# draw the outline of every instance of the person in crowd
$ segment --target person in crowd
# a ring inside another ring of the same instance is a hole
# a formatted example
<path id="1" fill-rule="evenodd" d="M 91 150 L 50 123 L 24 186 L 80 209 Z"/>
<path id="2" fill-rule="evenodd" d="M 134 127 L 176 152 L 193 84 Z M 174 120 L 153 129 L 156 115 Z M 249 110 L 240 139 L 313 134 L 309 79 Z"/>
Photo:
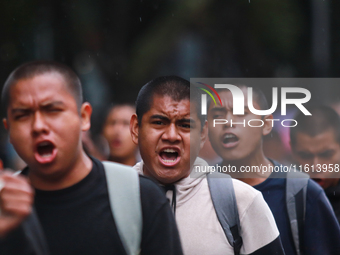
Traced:
<path id="1" fill-rule="evenodd" d="M 340 228 L 333 211 L 323 190 L 313 180 L 302 178 L 293 178 L 287 179 L 287 173 L 283 171 L 273 171 L 269 169 L 282 169 L 281 164 L 266 157 L 263 151 L 263 137 L 271 132 L 273 121 L 272 115 L 259 116 L 250 111 L 248 105 L 248 87 L 244 85 L 238 85 L 244 95 L 244 115 L 233 115 L 233 95 L 228 89 L 217 90 L 223 105 L 210 103 L 208 109 L 208 125 L 210 141 L 214 149 L 222 159 L 221 166 L 233 166 L 236 171 L 229 173 L 233 176 L 261 191 L 275 218 L 286 254 L 307 254 L 311 255 L 328 254 L 340 254 Z M 252 87 L 252 102 L 254 108 L 258 110 L 268 110 L 268 105 L 265 96 L 259 89 Z M 293 210 L 286 202 L 287 191 L 291 193 L 288 182 L 297 187 L 306 180 L 303 190 L 294 199 Z M 229 122 L 213 126 L 214 119 L 225 119 Z M 252 173 L 244 171 L 245 167 L 259 170 Z M 296 209 L 295 220 L 291 218 L 289 212 Z M 293 232 L 296 227 L 297 231 Z"/>
<path id="2" fill-rule="evenodd" d="M 154 79 L 143 86 L 139 92 L 136 102 L 136 113 L 132 116 L 130 127 L 133 140 L 139 147 L 142 161 L 134 166 L 138 172 L 153 179 L 163 187 L 173 209 L 181 238 L 184 254 L 201 255 L 239 254 L 235 252 L 235 245 L 230 244 L 216 214 L 206 175 L 203 171 L 195 171 L 207 167 L 207 163 L 197 156 L 205 141 L 207 134 L 207 126 L 199 111 L 200 107 L 199 99 L 190 101 L 190 82 L 177 76 L 167 76 Z M 228 208 L 223 213 L 227 218 L 233 209 L 238 210 L 240 226 L 239 233 L 243 240 L 240 249 L 240 254 L 258 254 L 265 255 L 284 254 L 279 235 L 274 219 L 260 192 L 237 180 L 232 180 L 231 185 L 237 201 L 237 208 Z"/>
<path id="3" fill-rule="evenodd" d="M 333 208 L 339 222 L 340 222 L 340 143 L 340 116 L 330 107 L 322 105 L 310 107 L 309 110 L 312 116 L 306 116 L 302 114 L 298 114 L 295 118 L 299 125 L 290 128 L 290 143 L 293 156 L 297 163 L 301 165 L 301 169 L 305 169 L 314 181 L 316 181 L 324 190 Z"/>
<path id="4" fill-rule="evenodd" d="M 119 163 L 132 166 L 137 163 L 137 156 L 138 148 L 133 142 L 131 136 L 129 127 L 131 116 L 135 113 L 135 109 L 134 105 L 128 104 L 117 104 L 110 108 L 106 117 L 105 122 L 102 129 L 102 133 L 103 137 L 107 140 L 110 150 L 108 160 Z"/>
<path id="5" fill-rule="evenodd" d="M 62 64 L 49 61 L 37 61 L 24 64 L 13 71 L 6 81 L 2 91 L 2 105 L 6 113 L 3 123 L 9 134 L 10 140 L 20 157 L 27 163 L 27 167 L 18 176 L 7 172 L 1 174 L 0 211 L 0 254 L 65 254 L 128 254 L 129 245 L 124 245 L 118 230 L 115 213 L 110 206 L 108 186 L 112 186 L 107 178 L 103 164 L 95 158 L 87 156 L 82 147 L 81 134 L 90 128 L 91 105 L 87 102 L 83 103 L 81 83 L 76 74 L 69 68 Z M 177 228 L 168 202 L 157 185 L 144 177 L 139 177 L 132 168 L 131 172 L 136 174 L 136 181 L 139 185 L 142 222 L 141 243 L 137 244 L 142 254 L 182 254 Z M 126 194 L 116 194 L 129 200 L 133 198 Z M 130 182 L 120 184 L 129 187 Z M 125 219 L 128 223 L 134 219 Z M 115 165 L 117 169 L 122 167 Z"/>
<path id="6" fill-rule="evenodd" d="M 82 132 L 82 143 L 85 153 L 98 159 L 102 161 L 107 160 L 108 156 L 108 147 L 106 139 L 101 136 L 100 136 L 93 138 L 93 136 L 91 132 L 91 130 L 86 130 L 88 131 Z"/>

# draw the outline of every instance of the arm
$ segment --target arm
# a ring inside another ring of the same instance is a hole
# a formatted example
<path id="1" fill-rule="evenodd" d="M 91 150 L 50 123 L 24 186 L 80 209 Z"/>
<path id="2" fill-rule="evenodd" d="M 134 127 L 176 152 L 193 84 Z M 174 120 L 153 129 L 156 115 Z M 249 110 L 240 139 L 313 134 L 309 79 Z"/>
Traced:
<path id="1" fill-rule="evenodd" d="M 339 225 L 332 208 L 324 192 L 317 184 L 310 180 L 308 185 L 307 192 L 307 196 L 306 215 L 304 231 L 304 244 L 303 248 L 305 253 L 310 255 L 314 255 L 323 254 L 323 255 L 340 254 L 340 230 Z"/>

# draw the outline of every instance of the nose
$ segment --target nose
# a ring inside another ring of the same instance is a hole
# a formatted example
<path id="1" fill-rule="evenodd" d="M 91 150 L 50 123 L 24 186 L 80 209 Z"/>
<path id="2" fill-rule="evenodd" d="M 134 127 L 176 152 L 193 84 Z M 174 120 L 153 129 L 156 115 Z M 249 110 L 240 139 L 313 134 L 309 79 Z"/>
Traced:
<path id="1" fill-rule="evenodd" d="M 225 125 L 226 128 L 228 128 L 232 126 L 235 126 L 230 124 L 235 122 L 235 118 L 231 111 L 228 111 L 225 116 L 226 120 L 228 121 Z"/>
<path id="2" fill-rule="evenodd" d="M 167 127 L 162 136 L 163 140 L 166 140 L 171 142 L 175 142 L 181 139 L 180 135 L 179 134 L 175 124 L 173 123 Z"/>
<path id="3" fill-rule="evenodd" d="M 321 162 L 319 157 L 315 156 L 314 156 L 311 162 L 311 165 L 308 166 L 310 176 L 313 178 L 320 178 L 322 174 L 321 172 L 322 168 L 322 162 Z"/>
<path id="4" fill-rule="evenodd" d="M 34 115 L 32 126 L 32 129 L 33 135 L 37 135 L 41 133 L 47 133 L 48 131 L 48 129 L 45 118 L 44 117 L 40 112 L 36 112 Z"/>
<path id="5" fill-rule="evenodd" d="M 315 156 L 313 159 L 313 164 L 315 168 L 318 164 L 321 164 L 321 162 L 319 158 L 320 157 Z"/>

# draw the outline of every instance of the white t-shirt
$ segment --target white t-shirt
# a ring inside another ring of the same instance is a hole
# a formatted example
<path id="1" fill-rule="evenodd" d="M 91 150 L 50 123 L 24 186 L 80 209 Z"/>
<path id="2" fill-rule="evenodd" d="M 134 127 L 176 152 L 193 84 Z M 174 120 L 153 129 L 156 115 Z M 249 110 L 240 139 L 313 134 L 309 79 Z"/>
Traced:
<path id="1" fill-rule="evenodd" d="M 213 205 L 205 173 L 195 174 L 195 177 L 190 176 L 181 180 L 175 184 L 176 190 L 176 221 L 178 226 L 184 254 L 189 255 L 217 255 L 234 254 L 233 248 L 229 243 L 219 222 Z M 253 188 L 249 185 L 237 180 L 233 179 L 233 183 L 240 220 L 241 230 L 240 234 L 243 240 L 243 244 L 241 250 L 241 254 L 250 254 L 277 239 L 279 235 L 274 218 L 268 206 L 264 200 L 261 193 Z M 143 162 L 139 162 L 133 167 L 141 174 L 143 174 Z M 203 159 L 197 158 L 194 165 L 204 166 L 208 164 Z M 166 195 L 172 205 L 172 191 L 170 190 Z"/>

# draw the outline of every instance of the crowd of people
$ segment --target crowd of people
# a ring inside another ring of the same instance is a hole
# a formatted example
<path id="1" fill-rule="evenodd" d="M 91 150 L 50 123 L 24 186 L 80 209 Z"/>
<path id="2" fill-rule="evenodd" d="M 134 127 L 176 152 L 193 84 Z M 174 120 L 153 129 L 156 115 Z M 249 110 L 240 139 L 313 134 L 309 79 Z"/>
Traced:
<path id="1" fill-rule="evenodd" d="M 0 254 L 59 254 L 131 254 L 218 255 L 222 254 L 283 255 L 331 255 L 340 254 L 340 185 L 337 171 L 329 171 L 322 175 L 280 171 L 245 173 L 206 171 L 209 167 L 208 163 L 198 156 L 208 138 L 211 146 L 221 159 L 217 168 L 232 166 L 239 170 L 242 166 L 264 166 L 282 168 L 282 164 L 266 156 L 263 150 L 263 137 L 271 132 L 273 115 L 258 116 L 249 111 L 246 104 L 244 119 L 261 119 L 265 125 L 255 127 L 238 125 L 213 125 L 215 119 L 231 119 L 238 121 L 239 116 L 233 115 L 233 97 L 229 90 L 222 89 L 217 91 L 221 99 L 221 103 L 208 102 L 207 119 L 201 113 L 201 92 L 191 86 L 190 82 L 177 76 L 164 76 L 153 79 L 140 89 L 135 104 L 118 104 L 109 109 L 102 130 L 109 151 L 107 155 L 97 148 L 85 134 L 89 132 L 92 109 L 88 102 L 83 102 L 81 82 L 77 76 L 68 66 L 52 61 L 36 61 L 22 64 L 10 74 L 3 87 L 1 97 L 2 107 L 6 113 L 3 122 L 14 148 L 28 166 L 16 173 L 5 169 L 0 174 Z M 310 109 L 312 116 L 300 115 L 296 117 L 299 125 L 291 130 L 291 147 L 297 164 L 313 166 L 322 165 L 340 167 L 340 117 L 328 106 L 319 106 Z M 262 91 L 254 89 L 255 109 L 268 109 L 268 104 Z M 243 92 L 247 103 L 247 85 L 237 85 Z"/>

